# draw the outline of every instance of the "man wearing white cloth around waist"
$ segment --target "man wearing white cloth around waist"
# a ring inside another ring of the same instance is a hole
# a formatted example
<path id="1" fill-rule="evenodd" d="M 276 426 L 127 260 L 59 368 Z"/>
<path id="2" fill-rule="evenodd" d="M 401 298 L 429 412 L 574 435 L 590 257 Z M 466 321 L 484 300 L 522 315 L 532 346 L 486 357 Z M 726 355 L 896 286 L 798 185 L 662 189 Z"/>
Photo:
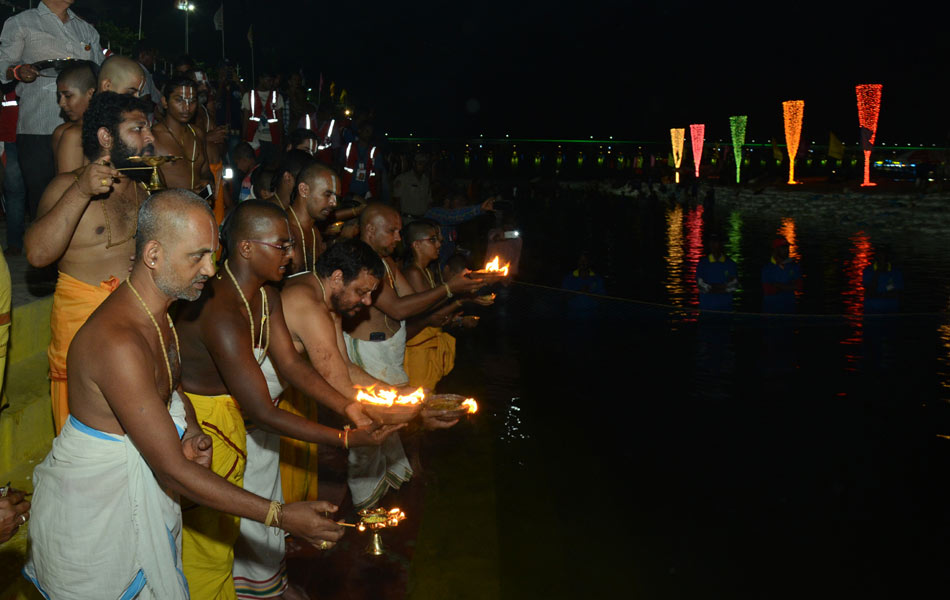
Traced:
<path id="1" fill-rule="evenodd" d="M 47 598 L 151 598 L 170 600 L 187 598 L 190 590 L 181 570 L 179 493 L 214 508 L 279 527 L 313 543 L 340 538 L 340 527 L 321 516 L 325 503 L 300 503 L 282 506 L 233 486 L 209 471 L 211 442 L 196 423 L 191 405 L 175 392 L 180 364 L 177 338 L 166 311 L 174 299 L 196 300 L 213 269 L 212 256 L 217 249 L 217 228 L 207 204 L 191 192 L 171 190 L 151 196 L 139 210 L 135 263 L 130 278 L 99 307 L 77 333 L 68 354 L 71 416 L 46 459 L 34 472 L 35 491 L 29 532 L 30 550 L 24 573 Z"/>
<path id="2" fill-rule="evenodd" d="M 481 287 L 484 283 L 466 277 L 468 270 L 464 271 L 441 286 L 417 294 L 404 276 L 392 256 L 400 237 L 401 217 L 395 209 L 382 204 L 371 204 L 360 214 L 360 239 L 369 245 L 381 258 L 385 273 L 371 306 L 344 323 L 346 349 L 350 360 L 371 376 L 394 386 L 405 385 L 409 379 L 403 367 L 406 340 L 419 331 L 407 333 L 405 319 L 425 312 L 457 294 L 472 292 Z M 394 436 L 378 449 L 364 449 L 350 453 L 348 479 L 354 505 L 360 508 L 373 506 L 391 486 L 396 489 L 413 474 L 398 437 Z"/>
<path id="3" fill-rule="evenodd" d="M 401 426 L 369 426 L 347 431 L 332 429 L 277 408 L 274 393 L 279 387 L 269 386 L 267 373 L 278 374 L 300 391 L 356 422 L 366 419 L 356 402 L 339 394 L 295 350 L 285 323 L 278 291 L 265 283 L 281 280 L 290 263 L 295 243 L 286 215 L 276 204 L 252 199 L 237 205 L 223 222 L 223 265 L 200 300 L 183 306 L 176 316 L 183 357 L 182 388 L 193 404 L 199 422 L 216 444 L 212 470 L 258 494 L 272 493 L 280 489 L 276 452 L 246 434 L 245 420 L 266 432 L 309 442 L 341 446 L 376 445 Z M 230 522 L 214 511 L 184 507 L 183 565 L 194 595 L 201 598 L 276 597 L 285 593 L 287 585 L 281 566 L 283 539 L 260 529 L 248 539 L 246 523 Z M 265 452 L 270 455 L 270 465 L 257 470 L 254 463 Z M 270 477 L 245 479 L 247 466 L 256 474 L 270 472 Z M 221 460 L 232 448 L 230 459 Z"/>

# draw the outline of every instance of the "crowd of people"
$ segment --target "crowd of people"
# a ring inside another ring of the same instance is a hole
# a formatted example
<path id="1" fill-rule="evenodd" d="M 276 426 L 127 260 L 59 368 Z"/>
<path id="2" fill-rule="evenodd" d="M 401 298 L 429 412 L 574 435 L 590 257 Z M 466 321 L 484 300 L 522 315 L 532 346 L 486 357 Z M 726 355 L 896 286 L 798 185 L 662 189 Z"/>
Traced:
<path id="1" fill-rule="evenodd" d="M 95 29 L 72 12 L 72 0 L 47 0 L 6 20 L 0 40 L 0 73 L 11 103 L 0 114 L 6 144 L 7 255 L 23 252 L 35 268 L 56 264 L 59 272 L 50 318 L 50 397 L 56 434 L 51 452 L 34 471 L 32 501 L 22 491 L 0 487 L 0 543 L 29 521 L 29 552 L 24 574 L 47 597 L 264 598 L 305 596 L 287 583 L 285 534 L 328 550 L 344 533 L 332 515 L 341 501 L 316 497 L 316 445 L 347 450 L 347 499 L 357 510 L 371 508 L 413 476 L 415 463 L 400 437 L 456 425 L 444 411 L 426 409 L 408 425 L 382 425 L 366 416 L 355 396 L 360 389 L 433 392 L 455 363 L 455 340 L 447 330 L 478 325 L 469 307 L 490 307 L 495 296 L 468 270 L 473 257 L 458 253 L 457 225 L 494 211 L 494 200 L 444 192 L 442 206 L 433 206 L 429 156 L 421 152 L 412 157 L 412 169 L 386 165 L 374 142 L 371 118 L 351 119 L 326 107 L 300 105 L 293 78 L 286 99 L 272 73 L 260 73 L 254 88 L 242 91 L 230 65 L 222 64 L 216 84 L 186 56 L 178 60 L 170 78 L 151 73 L 155 54 L 143 45 L 134 57 L 103 56 Z M 5 336 L 10 308 L 0 318 Z"/>

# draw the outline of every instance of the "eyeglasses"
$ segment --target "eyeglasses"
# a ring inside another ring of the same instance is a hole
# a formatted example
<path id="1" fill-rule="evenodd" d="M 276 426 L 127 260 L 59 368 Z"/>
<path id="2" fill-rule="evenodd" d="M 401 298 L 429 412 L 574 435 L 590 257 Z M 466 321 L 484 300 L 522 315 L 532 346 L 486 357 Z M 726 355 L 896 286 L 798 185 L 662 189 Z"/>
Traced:
<path id="1" fill-rule="evenodd" d="M 249 239 L 245 241 L 257 243 L 277 249 L 281 251 L 286 254 L 292 254 L 295 247 L 297 241 L 291 240 L 287 243 L 283 245 L 265 241 Z"/>

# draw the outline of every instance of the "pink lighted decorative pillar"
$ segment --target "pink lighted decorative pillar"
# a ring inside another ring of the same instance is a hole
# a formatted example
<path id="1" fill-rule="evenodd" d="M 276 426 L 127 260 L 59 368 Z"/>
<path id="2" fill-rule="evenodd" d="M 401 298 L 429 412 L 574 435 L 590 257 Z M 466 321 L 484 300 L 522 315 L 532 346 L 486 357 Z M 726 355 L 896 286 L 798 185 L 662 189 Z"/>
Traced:
<path id="1" fill-rule="evenodd" d="M 674 161 L 675 173 L 675 182 L 680 183 L 680 176 L 679 171 L 682 161 L 685 136 L 685 128 L 673 128 L 671 130 L 672 152 Z"/>
<path id="2" fill-rule="evenodd" d="M 864 156 L 864 179 L 861 187 L 877 185 L 869 181 L 870 154 L 875 140 L 882 93 L 882 84 L 862 84 L 856 86 L 857 103 L 861 137 L 861 143 Z"/>
<path id="3" fill-rule="evenodd" d="M 789 158 L 789 177 L 788 184 L 797 184 L 801 182 L 795 181 L 794 176 L 795 159 L 799 145 L 802 128 L 804 104 L 804 100 L 791 100 L 783 102 L 784 122 L 786 142 Z"/>
<path id="4" fill-rule="evenodd" d="M 695 177 L 699 179 L 699 174 L 704 138 L 705 124 L 691 124 L 690 127 L 691 139 L 695 170 Z"/>

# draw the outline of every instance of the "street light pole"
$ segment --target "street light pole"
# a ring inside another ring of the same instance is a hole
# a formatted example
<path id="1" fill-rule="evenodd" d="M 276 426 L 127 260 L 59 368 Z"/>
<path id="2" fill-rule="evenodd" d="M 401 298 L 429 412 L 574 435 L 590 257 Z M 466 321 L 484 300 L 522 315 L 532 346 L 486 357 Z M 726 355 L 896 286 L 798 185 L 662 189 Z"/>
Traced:
<path id="1" fill-rule="evenodd" d="M 187 0 L 178 0 L 178 9 L 185 12 L 185 40 L 186 54 L 190 52 L 189 45 L 189 13 L 195 11 L 195 5 Z"/>

